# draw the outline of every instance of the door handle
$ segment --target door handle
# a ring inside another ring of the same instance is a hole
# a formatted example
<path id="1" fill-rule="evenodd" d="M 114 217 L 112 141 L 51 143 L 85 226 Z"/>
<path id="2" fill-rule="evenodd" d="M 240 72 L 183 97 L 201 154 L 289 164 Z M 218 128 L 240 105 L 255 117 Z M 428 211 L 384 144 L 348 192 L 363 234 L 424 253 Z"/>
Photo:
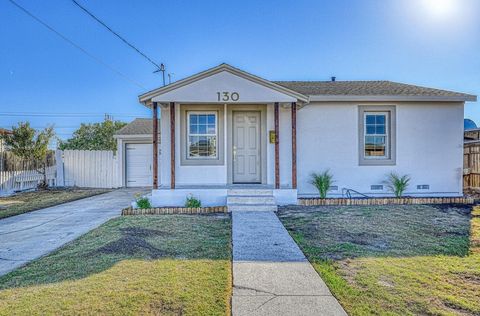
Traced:
<path id="1" fill-rule="evenodd" d="M 234 145 L 233 150 L 233 161 L 236 161 L 236 148 Z"/>

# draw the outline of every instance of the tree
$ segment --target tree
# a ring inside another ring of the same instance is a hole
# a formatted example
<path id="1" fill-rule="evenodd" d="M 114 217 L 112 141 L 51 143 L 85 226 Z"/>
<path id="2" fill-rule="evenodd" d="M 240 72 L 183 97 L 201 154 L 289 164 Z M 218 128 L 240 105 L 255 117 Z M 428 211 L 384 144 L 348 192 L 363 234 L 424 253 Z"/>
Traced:
<path id="1" fill-rule="evenodd" d="M 40 131 L 37 131 L 31 127 L 29 122 L 19 122 L 17 127 L 12 127 L 12 133 L 8 134 L 0 135 L 4 142 L 6 147 L 16 156 L 25 161 L 34 161 L 38 167 L 37 171 L 43 175 L 43 179 L 40 187 L 46 188 L 48 186 L 46 170 L 47 168 L 47 164 L 48 146 L 51 140 L 55 135 L 53 127 L 48 127 Z"/>
<path id="2" fill-rule="evenodd" d="M 97 123 L 81 124 L 80 128 L 73 133 L 73 137 L 64 142 L 60 142 L 59 149 L 64 150 L 116 150 L 116 142 L 112 135 L 128 123 L 117 121 L 105 120 L 103 123 Z"/>

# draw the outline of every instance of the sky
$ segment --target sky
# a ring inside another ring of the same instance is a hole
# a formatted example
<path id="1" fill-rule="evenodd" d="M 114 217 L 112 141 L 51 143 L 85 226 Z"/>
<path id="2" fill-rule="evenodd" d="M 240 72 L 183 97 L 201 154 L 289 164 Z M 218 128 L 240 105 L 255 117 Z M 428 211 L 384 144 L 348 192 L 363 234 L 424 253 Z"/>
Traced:
<path id="1" fill-rule="evenodd" d="M 339 80 L 390 80 L 480 95 L 480 0 L 360 0 L 310 1 L 227 1 L 76 0 L 157 63 L 164 63 L 174 82 L 224 62 L 269 80 L 328 80 L 333 75 Z M 106 113 L 115 119 L 129 122 L 135 117 L 149 117 L 151 112 L 138 103 L 138 94 L 162 86 L 162 78 L 153 65 L 83 12 L 70 0 L 14 0 L 86 51 L 88 55 L 70 44 L 17 8 L 8 0 L 0 0 L 0 127 L 8 128 L 20 121 L 29 121 L 34 128 L 42 128 L 53 123 L 59 137 L 66 140 L 81 123 L 102 121 Z M 480 104 L 469 102 L 465 108 L 465 116 L 480 124 Z"/>

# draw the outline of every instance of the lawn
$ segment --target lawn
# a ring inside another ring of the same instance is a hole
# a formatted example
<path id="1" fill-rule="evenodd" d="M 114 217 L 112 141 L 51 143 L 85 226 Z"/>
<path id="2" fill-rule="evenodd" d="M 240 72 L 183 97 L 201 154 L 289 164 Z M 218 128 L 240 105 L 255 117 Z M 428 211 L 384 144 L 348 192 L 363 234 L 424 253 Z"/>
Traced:
<path id="1" fill-rule="evenodd" d="M 52 189 L 18 193 L 12 196 L 4 197 L 0 197 L 0 219 L 3 218 L 20 214 L 72 201 L 96 195 L 110 191 L 111 190 L 103 189 L 65 188 L 67 189 Z"/>
<path id="2" fill-rule="evenodd" d="M 230 313 L 231 276 L 230 217 L 226 215 L 162 215 L 158 216 L 131 216 L 114 219 L 51 254 L 0 278 L 0 315 L 23 314 L 49 315 L 64 314 L 93 314 L 128 315 L 146 314 L 163 315 L 224 315 Z"/>
<path id="3" fill-rule="evenodd" d="M 412 205 L 407 206 L 394 206 L 288 207 L 282 208 L 279 213 L 280 219 L 345 309 L 351 315 L 480 315 L 480 217 L 471 217 L 470 207 Z"/>

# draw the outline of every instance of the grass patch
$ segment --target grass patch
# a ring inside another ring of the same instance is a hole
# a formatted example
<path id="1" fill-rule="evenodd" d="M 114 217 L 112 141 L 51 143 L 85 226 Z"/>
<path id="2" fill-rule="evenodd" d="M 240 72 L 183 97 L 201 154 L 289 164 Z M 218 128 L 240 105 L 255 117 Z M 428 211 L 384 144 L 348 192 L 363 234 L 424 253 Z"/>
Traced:
<path id="1" fill-rule="evenodd" d="M 0 314 L 134 314 L 189 315 L 196 314 L 223 315 L 229 313 L 229 303 L 231 287 L 230 240 L 230 219 L 228 215 L 203 216 L 162 215 L 158 216 L 133 216 L 114 219 L 67 245 L 58 251 L 0 278 Z"/>
<path id="2" fill-rule="evenodd" d="M 414 314 L 443 315 L 480 315 L 480 253 L 477 248 L 480 229 L 480 217 L 471 217 L 469 208 L 457 206 L 396 205 L 398 206 L 379 206 L 295 207 L 283 208 L 279 214 L 281 220 L 348 313 L 352 315 L 410 315 Z"/>
<path id="3" fill-rule="evenodd" d="M 105 189 L 96 189 L 74 188 L 67 188 L 65 189 L 51 189 L 19 193 L 12 196 L 4 197 L 0 197 L 0 219 L 48 207 L 88 197 L 112 191 Z"/>

